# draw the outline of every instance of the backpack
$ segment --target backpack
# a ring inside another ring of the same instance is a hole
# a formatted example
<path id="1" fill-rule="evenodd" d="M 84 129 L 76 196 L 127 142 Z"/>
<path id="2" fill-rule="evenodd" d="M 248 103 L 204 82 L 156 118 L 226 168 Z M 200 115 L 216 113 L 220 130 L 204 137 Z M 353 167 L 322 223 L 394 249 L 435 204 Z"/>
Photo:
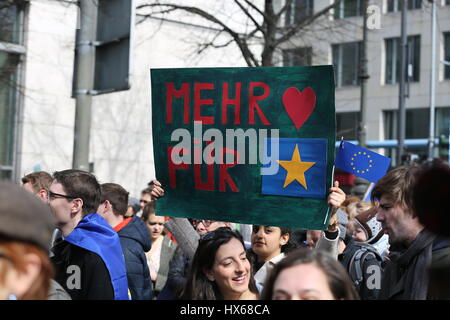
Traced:
<path id="1" fill-rule="evenodd" d="M 362 283 L 364 279 L 364 264 L 367 258 L 374 258 L 381 263 L 383 260 L 377 249 L 370 245 L 365 243 L 352 241 L 347 248 L 343 254 L 343 258 L 341 262 L 344 266 L 357 289 L 359 291 Z"/>

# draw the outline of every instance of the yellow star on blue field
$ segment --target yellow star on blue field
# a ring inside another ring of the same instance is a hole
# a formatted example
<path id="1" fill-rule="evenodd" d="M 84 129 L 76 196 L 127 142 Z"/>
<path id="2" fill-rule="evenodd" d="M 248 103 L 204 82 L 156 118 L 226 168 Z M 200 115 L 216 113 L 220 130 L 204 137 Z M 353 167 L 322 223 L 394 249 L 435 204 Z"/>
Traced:
<path id="1" fill-rule="evenodd" d="M 301 159 L 297 143 L 295 149 L 293 153 L 290 161 L 285 161 L 277 160 L 278 163 L 287 171 L 287 175 L 284 184 L 283 188 L 285 188 L 291 183 L 296 180 L 307 190 L 307 183 L 305 177 L 305 172 L 311 168 L 316 162 L 305 162 L 301 161 Z"/>

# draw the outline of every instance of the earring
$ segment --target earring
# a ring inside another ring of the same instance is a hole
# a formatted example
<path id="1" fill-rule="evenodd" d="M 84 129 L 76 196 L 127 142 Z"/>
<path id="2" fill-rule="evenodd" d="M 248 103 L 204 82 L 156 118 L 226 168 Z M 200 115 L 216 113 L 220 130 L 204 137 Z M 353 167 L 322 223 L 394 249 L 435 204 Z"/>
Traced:
<path id="1" fill-rule="evenodd" d="M 8 300 L 17 300 L 17 296 L 13 294 L 11 294 L 8 296 Z"/>

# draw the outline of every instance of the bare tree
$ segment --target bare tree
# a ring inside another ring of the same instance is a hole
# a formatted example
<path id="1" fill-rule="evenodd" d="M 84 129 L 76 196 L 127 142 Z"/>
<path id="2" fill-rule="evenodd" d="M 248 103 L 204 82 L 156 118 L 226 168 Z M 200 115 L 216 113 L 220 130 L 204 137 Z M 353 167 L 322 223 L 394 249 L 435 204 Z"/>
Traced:
<path id="1" fill-rule="evenodd" d="M 263 0 L 259 6 L 250 0 L 233 0 L 233 3 L 237 9 L 247 17 L 247 25 L 243 28 L 244 32 L 236 30 L 236 26 L 229 22 L 223 20 L 215 14 L 203 8 L 192 6 L 188 6 L 162 1 L 144 4 L 137 6 L 137 11 L 144 18 L 163 18 L 167 15 L 177 12 L 189 13 L 200 17 L 211 23 L 213 28 L 214 32 L 210 41 L 199 44 L 198 54 L 208 48 L 222 48 L 234 43 L 239 49 L 248 66 L 252 67 L 267 66 L 274 66 L 274 53 L 320 20 L 328 20 L 329 14 L 331 10 L 340 4 L 343 0 L 337 0 L 332 4 L 318 11 L 302 17 L 303 18 L 299 23 L 289 24 L 282 23 L 282 19 L 288 10 L 292 8 L 293 0 L 285 0 L 284 4 L 275 9 L 274 0 Z M 226 35 L 228 40 L 220 44 L 221 35 Z M 253 45 L 258 43 L 260 46 L 258 49 Z"/>

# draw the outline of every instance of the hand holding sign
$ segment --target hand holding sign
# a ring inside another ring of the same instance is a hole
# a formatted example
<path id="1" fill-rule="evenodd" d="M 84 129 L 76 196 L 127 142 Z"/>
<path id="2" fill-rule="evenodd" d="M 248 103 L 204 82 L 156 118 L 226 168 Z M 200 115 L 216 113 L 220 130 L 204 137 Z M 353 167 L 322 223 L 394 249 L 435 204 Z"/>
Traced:
<path id="1" fill-rule="evenodd" d="M 156 200 L 159 198 L 164 196 L 164 190 L 162 187 L 161 183 L 157 180 L 156 179 L 151 182 L 151 189 L 152 187 L 151 196 L 152 200 Z"/>

